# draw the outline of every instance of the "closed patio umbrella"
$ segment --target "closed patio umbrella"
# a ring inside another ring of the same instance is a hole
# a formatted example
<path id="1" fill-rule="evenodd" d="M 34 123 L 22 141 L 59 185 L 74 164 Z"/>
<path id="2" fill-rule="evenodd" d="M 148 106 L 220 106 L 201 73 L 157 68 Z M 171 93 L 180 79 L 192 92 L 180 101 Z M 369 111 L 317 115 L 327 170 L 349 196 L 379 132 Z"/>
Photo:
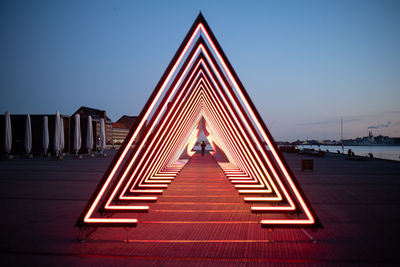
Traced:
<path id="1" fill-rule="evenodd" d="M 61 128 L 60 124 L 61 124 L 60 118 L 60 114 L 57 110 L 55 118 L 54 142 L 54 146 L 55 156 L 60 156 L 61 144 Z"/>
<path id="2" fill-rule="evenodd" d="M 32 145 L 32 138 L 31 121 L 30 116 L 28 113 L 26 117 L 25 135 L 25 150 L 27 155 L 29 155 L 31 153 Z"/>
<path id="3" fill-rule="evenodd" d="M 87 129 L 86 144 L 86 148 L 88 149 L 88 153 L 90 154 L 92 149 L 93 149 L 93 132 L 92 119 L 90 115 L 88 117 Z"/>
<path id="4" fill-rule="evenodd" d="M 5 149 L 5 153 L 8 155 L 10 153 L 12 145 L 12 135 L 11 124 L 10 113 L 7 111 L 5 114 L 5 137 L 4 141 Z"/>
<path id="5" fill-rule="evenodd" d="M 105 123 L 103 118 L 101 118 L 100 121 L 100 141 L 99 146 L 101 153 L 103 153 L 105 148 L 106 143 L 105 136 Z"/>
<path id="6" fill-rule="evenodd" d="M 49 146 L 49 137 L 48 122 L 48 118 L 49 117 L 45 116 L 43 118 L 43 132 L 42 145 L 44 152 L 45 155 L 47 155 L 47 151 Z"/>
<path id="7" fill-rule="evenodd" d="M 81 147 L 81 137 L 80 120 L 80 116 L 79 114 L 75 114 L 75 119 L 74 136 L 74 150 L 77 155 Z"/>

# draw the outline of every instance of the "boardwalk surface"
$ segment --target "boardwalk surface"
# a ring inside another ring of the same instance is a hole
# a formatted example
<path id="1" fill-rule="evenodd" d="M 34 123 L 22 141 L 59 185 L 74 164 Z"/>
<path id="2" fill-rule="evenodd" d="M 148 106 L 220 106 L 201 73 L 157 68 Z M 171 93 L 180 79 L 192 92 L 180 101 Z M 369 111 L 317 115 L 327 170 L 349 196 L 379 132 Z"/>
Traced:
<path id="1" fill-rule="evenodd" d="M 317 233 L 318 244 L 313 244 L 301 230 L 283 229 L 269 232 L 259 226 L 260 217 L 250 213 L 250 207 L 237 192 L 214 160 L 209 156 L 195 155 L 157 201 L 150 205 L 150 213 L 138 215 L 141 221 L 136 228 L 129 231 L 129 242 L 123 242 L 127 234 L 123 228 L 110 229 L 100 228 L 84 243 L 76 242 L 77 230 L 74 226 L 76 220 L 101 177 L 111 158 L 88 158 L 81 160 L 48 161 L 43 159 L 4 161 L 0 163 L 0 203 L 2 210 L 0 225 L 1 229 L 0 260 L 6 263 L 36 265 L 60 265 L 65 266 L 87 264 L 150 266 L 165 265 L 183 266 L 228 265 L 236 264 L 240 266 L 274 264 L 322 264 L 326 265 L 361 264 L 400 264 L 400 257 L 396 250 L 400 216 L 398 212 L 400 205 L 400 163 L 382 160 L 354 161 L 345 160 L 341 155 L 328 154 L 325 158 L 314 158 L 315 172 L 300 172 L 300 155 L 286 153 L 286 158 L 305 192 L 324 225 L 324 229 Z"/>

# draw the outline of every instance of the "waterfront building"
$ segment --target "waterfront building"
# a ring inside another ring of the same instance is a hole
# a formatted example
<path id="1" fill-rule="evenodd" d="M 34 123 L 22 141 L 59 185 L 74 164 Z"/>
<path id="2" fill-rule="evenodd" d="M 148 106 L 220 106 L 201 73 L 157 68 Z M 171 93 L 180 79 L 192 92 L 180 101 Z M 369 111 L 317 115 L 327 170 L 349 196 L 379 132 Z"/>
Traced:
<path id="1" fill-rule="evenodd" d="M 133 116 L 123 115 L 117 122 L 113 123 L 112 122 L 113 144 L 116 145 L 121 145 L 125 139 L 128 134 L 130 129 L 134 126 L 134 124 L 138 122 L 139 117 L 137 116 Z M 144 130 L 144 128 L 143 127 L 138 137 L 135 139 L 134 144 L 138 141 L 138 139 L 142 134 Z M 146 124 L 144 125 L 147 125 L 147 121 Z"/>
<path id="2" fill-rule="evenodd" d="M 103 118 L 105 122 L 106 145 L 109 146 L 113 145 L 113 133 L 112 122 L 110 118 L 106 116 L 106 111 L 83 106 L 81 106 L 76 112 L 71 115 L 73 121 L 75 114 L 80 114 L 81 124 L 81 131 L 82 137 L 86 137 L 86 133 L 87 129 L 86 130 L 87 120 L 89 115 L 92 117 L 94 137 L 95 143 L 94 141 L 95 150 L 98 146 L 100 135 L 100 119 Z M 82 138 L 82 148 L 86 148 L 86 138 Z"/>

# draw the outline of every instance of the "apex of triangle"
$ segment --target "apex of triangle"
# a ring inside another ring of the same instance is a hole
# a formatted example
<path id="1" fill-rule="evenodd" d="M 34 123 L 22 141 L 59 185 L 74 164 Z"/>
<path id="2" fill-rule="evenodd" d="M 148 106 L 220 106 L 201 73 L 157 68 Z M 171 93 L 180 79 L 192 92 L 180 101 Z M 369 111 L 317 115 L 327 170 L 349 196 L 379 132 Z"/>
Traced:
<path id="1" fill-rule="evenodd" d="M 198 15 L 196 19 L 199 23 L 200 22 L 205 21 L 205 18 L 201 11 L 202 10 L 200 10 Z"/>

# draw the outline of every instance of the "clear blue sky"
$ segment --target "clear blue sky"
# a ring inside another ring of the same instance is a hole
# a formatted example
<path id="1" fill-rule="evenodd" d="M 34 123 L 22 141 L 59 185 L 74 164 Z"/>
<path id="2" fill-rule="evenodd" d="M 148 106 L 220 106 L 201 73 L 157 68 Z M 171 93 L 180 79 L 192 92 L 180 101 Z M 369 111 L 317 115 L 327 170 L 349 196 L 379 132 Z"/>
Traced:
<path id="1" fill-rule="evenodd" d="M 137 1 L 36 1 L 1 0 L 0 8 L 0 112 L 23 113 L 53 113 L 57 110 L 64 114 L 71 114 L 82 105 L 106 110 L 111 120 L 117 120 L 122 114 L 137 115 L 142 108 L 200 10 L 206 19 L 275 138 L 281 140 L 340 138 L 340 116 L 344 118 L 344 137 L 349 138 L 367 134 L 367 126 L 379 126 L 373 133 L 400 137 L 400 1 L 379 0 L 311 1 Z"/>

